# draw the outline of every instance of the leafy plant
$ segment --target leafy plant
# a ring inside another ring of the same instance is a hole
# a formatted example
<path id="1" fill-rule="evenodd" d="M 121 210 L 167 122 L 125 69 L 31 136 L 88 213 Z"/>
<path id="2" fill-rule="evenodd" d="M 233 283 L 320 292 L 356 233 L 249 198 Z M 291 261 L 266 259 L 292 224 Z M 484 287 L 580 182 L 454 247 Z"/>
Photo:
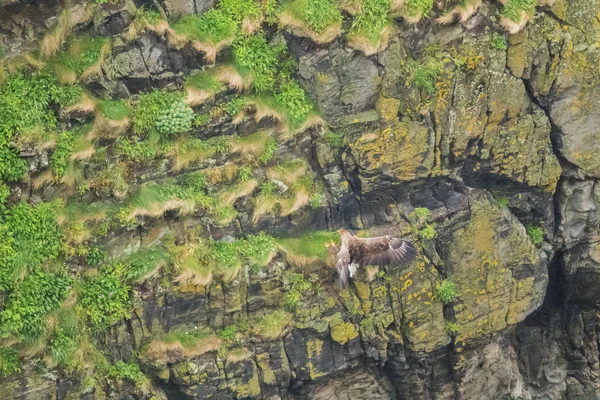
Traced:
<path id="1" fill-rule="evenodd" d="M 5 346 L 0 349 L 0 375 L 4 377 L 20 372 L 20 359 L 18 353 L 14 350 Z"/>
<path id="2" fill-rule="evenodd" d="M 234 116 L 241 112 L 246 107 L 247 103 L 246 99 L 245 99 L 241 97 L 236 97 L 227 102 L 225 106 L 225 111 L 228 115 L 233 117 Z"/>
<path id="3" fill-rule="evenodd" d="M 85 314 L 95 329 L 101 331 L 105 330 L 114 324 L 130 316 L 131 312 L 131 305 L 128 294 L 128 286 L 124 285 L 116 274 L 104 271 L 98 275 L 87 279 L 84 283 L 81 292 L 80 305 Z"/>
<path id="4" fill-rule="evenodd" d="M 309 202 L 309 206 L 314 209 L 322 207 L 324 203 L 324 199 L 322 194 L 318 193 L 315 193 L 310 197 Z"/>
<path id="5" fill-rule="evenodd" d="M 507 43 L 505 37 L 496 33 L 495 32 L 492 36 L 491 41 L 491 47 L 497 50 L 506 50 L 507 48 Z"/>
<path id="6" fill-rule="evenodd" d="M 457 296 L 457 291 L 455 283 L 449 280 L 443 280 L 442 282 L 437 284 L 436 287 L 435 294 L 436 298 L 446 305 L 449 304 L 455 300 Z"/>
<path id="7" fill-rule="evenodd" d="M 128 380 L 135 383 L 137 385 L 143 384 L 147 379 L 146 377 L 140 369 L 137 363 L 130 362 L 126 363 L 120 360 L 110 367 L 109 372 L 109 377 Z"/>
<path id="8" fill-rule="evenodd" d="M 427 240 L 431 240 L 435 238 L 437 234 L 436 229 L 436 225 L 433 223 L 429 224 L 426 224 L 419 232 L 419 236 L 424 239 Z"/>
<path id="9" fill-rule="evenodd" d="M 433 7 L 433 0 L 407 0 L 406 5 L 407 10 L 410 16 L 422 16 L 427 17 Z"/>
<path id="10" fill-rule="evenodd" d="M 283 304 L 287 310 L 292 312 L 296 310 L 302 301 L 313 289 L 313 284 L 307 280 L 303 274 L 297 273 L 291 273 L 284 277 L 284 284 L 285 292 L 283 300 Z"/>
<path id="11" fill-rule="evenodd" d="M 79 135 L 74 131 L 63 131 L 58 136 L 56 146 L 50 160 L 50 165 L 57 177 L 64 176 L 76 142 Z"/>
<path id="12" fill-rule="evenodd" d="M 181 100 L 181 94 L 154 90 L 151 92 L 141 95 L 132 112 L 133 122 L 133 129 L 134 133 L 139 134 L 148 133 L 155 128 L 159 118 L 166 110 L 170 109 L 173 105 Z"/>
<path id="13" fill-rule="evenodd" d="M 303 21 L 315 32 L 320 33 L 329 26 L 335 24 L 340 24 L 342 20 L 342 16 L 336 1 L 332 0 L 297 0 L 293 1 L 289 1 L 282 6 L 282 9 L 291 13 L 295 17 Z"/>
<path id="14" fill-rule="evenodd" d="M 98 103 L 98 108 L 102 113 L 104 117 L 108 119 L 117 121 L 122 120 L 128 117 L 130 112 L 130 108 L 128 103 L 122 100 L 103 100 Z"/>
<path id="15" fill-rule="evenodd" d="M 341 133 L 336 133 L 331 131 L 327 131 L 324 136 L 325 140 L 329 145 L 331 147 L 335 149 L 340 149 L 344 147 L 346 140 L 345 135 Z"/>
<path id="16" fill-rule="evenodd" d="M 526 231 L 531 241 L 535 246 L 539 246 L 543 241 L 544 237 L 544 231 L 542 227 L 534 226 L 530 225 L 526 227 Z"/>
<path id="17" fill-rule="evenodd" d="M 454 335 L 458 334 L 460 331 L 460 326 L 456 323 L 447 321 L 446 324 L 446 329 L 449 334 Z"/>
<path id="18" fill-rule="evenodd" d="M 263 151 L 257 157 L 259 161 L 263 164 L 265 164 L 272 159 L 274 155 L 277 148 L 277 143 L 274 138 L 270 137 L 269 137 L 265 145 L 265 147 Z"/>
<path id="19" fill-rule="evenodd" d="M 171 105 L 171 107 L 158 117 L 156 125 L 157 129 L 162 135 L 167 136 L 188 131 L 191 129 L 192 122 L 194 118 L 194 114 L 191 108 L 182 101 L 184 100 L 181 100 Z"/>
<path id="20" fill-rule="evenodd" d="M 297 124 L 305 120 L 312 108 L 306 97 L 304 90 L 300 87 L 296 81 L 290 80 L 286 80 L 281 82 L 278 90 L 275 96 L 275 100 L 279 105 L 285 109 L 287 116 L 289 114 L 292 124 Z"/>
<path id="21" fill-rule="evenodd" d="M 219 9 L 231 18 L 238 23 L 247 18 L 257 19 L 261 17 L 261 12 L 260 5 L 254 0 L 221 0 L 219 3 Z"/>
<path id="22" fill-rule="evenodd" d="M 4 309 L 0 315 L 2 330 L 4 334 L 11 333 L 23 338 L 37 338 L 44 332 L 45 326 L 44 320 L 47 314 L 58 306 L 65 298 L 72 282 L 71 278 L 57 275 L 52 273 L 46 273 L 39 271 L 33 271 L 26 275 L 21 283 L 17 285 L 8 298 Z"/>
<path id="23" fill-rule="evenodd" d="M 275 79 L 276 67 L 278 62 L 277 53 L 267 42 L 264 34 L 258 34 L 247 37 L 241 37 L 236 40 L 233 45 L 233 51 L 234 61 L 240 71 L 251 76 L 254 89 L 258 92 L 262 93 L 273 90 L 275 83 Z"/>
<path id="24" fill-rule="evenodd" d="M 431 213 L 429 209 L 425 208 L 415 208 L 410 214 L 412 218 L 416 218 L 419 221 L 423 221 L 430 217 Z"/>

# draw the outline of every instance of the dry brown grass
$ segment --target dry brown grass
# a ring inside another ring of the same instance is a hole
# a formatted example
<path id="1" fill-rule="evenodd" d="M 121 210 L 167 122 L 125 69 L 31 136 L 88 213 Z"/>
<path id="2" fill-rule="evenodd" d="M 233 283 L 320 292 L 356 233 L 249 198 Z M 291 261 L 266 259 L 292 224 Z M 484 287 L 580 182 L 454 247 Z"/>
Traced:
<path id="1" fill-rule="evenodd" d="M 232 42 L 233 42 L 233 38 L 228 38 L 216 43 L 209 43 L 201 42 L 196 40 L 192 42 L 193 48 L 200 52 L 204 53 L 203 57 L 206 62 L 210 64 L 215 64 L 217 54 L 226 48 L 230 47 Z"/>
<path id="2" fill-rule="evenodd" d="M 41 151 L 54 148 L 56 144 L 56 134 L 52 133 L 50 134 L 44 131 L 44 129 L 39 127 L 34 127 L 23 130 L 17 138 L 16 141 L 16 147 L 21 150 L 27 149 L 31 149 L 35 151 Z"/>
<path id="3" fill-rule="evenodd" d="M 57 25 L 47 33 L 40 42 L 40 53 L 42 57 L 49 57 L 55 54 L 60 48 L 66 39 L 70 34 L 72 30 L 72 17 L 67 7 L 58 17 Z"/>
<path id="4" fill-rule="evenodd" d="M 362 10 L 362 5 L 360 0 L 339 0 L 339 3 L 340 9 L 348 13 L 353 16 L 355 16 L 361 12 Z"/>
<path id="5" fill-rule="evenodd" d="M 213 95 L 211 91 L 206 90 L 202 90 L 194 88 L 189 88 L 189 87 L 185 89 L 186 91 L 186 95 L 185 102 L 191 106 L 194 107 L 202 104 L 208 100 L 212 99 Z"/>
<path id="6" fill-rule="evenodd" d="M 55 181 L 55 178 L 53 173 L 51 170 L 47 169 L 34 178 L 32 180 L 32 187 L 37 190 L 41 188 L 41 187 L 51 183 Z"/>
<path id="7" fill-rule="evenodd" d="M 105 117 L 101 112 L 97 112 L 93 127 L 90 131 L 87 137 L 90 140 L 99 138 L 110 139 L 114 139 L 120 136 L 126 132 L 129 126 L 130 122 L 128 118 L 124 118 L 120 120 L 110 120 Z"/>
<path id="8" fill-rule="evenodd" d="M 229 206 L 233 205 L 237 199 L 252 194 L 258 185 L 258 181 L 254 179 L 251 179 L 246 182 L 240 182 L 230 187 L 224 191 L 219 194 L 219 200 L 225 204 Z"/>
<path id="9" fill-rule="evenodd" d="M 234 178 L 239 168 L 234 162 L 228 162 L 222 165 L 210 168 L 203 169 L 203 174 L 206 180 L 209 184 L 214 186 L 220 184 L 226 183 L 230 183 Z"/>
<path id="10" fill-rule="evenodd" d="M 337 38 L 341 33 L 341 24 L 334 24 L 327 27 L 320 34 L 314 31 L 305 23 L 301 20 L 293 16 L 291 13 L 284 11 L 278 15 L 280 24 L 291 30 L 293 34 L 297 36 L 310 38 L 313 41 L 318 44 L 326 44 L 331 42 Z"/>
<path id="11" fill-rule="evenodd" d="M 307 118 L 302 124 L 302 125 L 297 128 L 292 130 L 290 129 L 280 132 L 279 137 L 283 140 L 289 140 L 293 138 L 297 135 L 310 129 L 314 128 L 328 126 L 325 120 L 317 114 L 310 114 Z"/>
<path id="12" fill-rule="evenodd" d="M 363 36 L 358 35 L 354 35 L 350 37 L 348 43 L 351 47 L 363 52 L 366 56 L 370 56 L 378 53 L 384 50 L 388 46 L 390 35 L 391 29 L 387 25 L 381 33 L 380 38 L 377 43 L 374 44 L 371 40 Z"/>
<path id="13" fill-rule="evenodd" d="M 260 28 L 262 23 L 264 19 L 263 19 L 262 15 L 258 18 L 244 18 L 242 22 L 241 27 L 242 32 L 246 35 L 250 35 L 254 33 Z"/>
<path id="14" fill-rule="evenodd" d="M 65 111 L 68 113 L 76 112 L 87 113 L 91 113 L 95 111 L 97 105 L 96 101 L 92 97 L 85 93 L 83 93 L 81 98 L 79 102 L 73 105 L 66 108 Z"/>
<path id="15" fill-rule="evenodd" d="M 130 220 L 136 217 L 140 216 L 159 217 L 163 216 L 166 211 L 177 210 L 182 214 L 192 214 L 195 210 L 195 202 L 191 200 L 171 199 L 163 202 L 157 202 L 148 204 L 142 207 L 138 207 L 132 210 L 130 214 L 126 217 Z"/>
<path id="16" fill-rule="evenodd" d="M 247 89 L 251 86 L 251 82 L 245 82 L 243 78 L 239 73 L 233 66 L 229 65 L 223 65 L 218 67 L 215 73 L 215 78 L 219 81 L 224 83 L 231 89 L 239 91 L 243 89 Z"/>
<path id="17" fill-rule="evenodd" d="M 436 21 L 438 24 L 445 25 L 458 21 L 462 23 L 466 22 L 471 16 L 475 14 L 481 5 L 483 0 L 471 0 L 464 6 L 458 6 L 454 7 L 451 11 L 437 18 Z"/>
<path id="18" fill-rule="evenodd" d="M 252 357 L 253 353 L 246 348 L 236 348 L 238 349 L 233 349 L 228 352 L 226 357 L 226 361 L 229 363 L 235 363 L 246 360 Z"/>
<path id="19" fill-rule="evenodd" d="M 274 214 L 277 208 L 280 204 L 280 198 L 274 195 L 261 195 L 256 198 L 254 202 L 253 219 L 253 223 L 255 223 L 263 216 L 269 214 Z"/>
<path id="20" fill-rule="evenodd" d="M 267 176 L 269 179 L 278 180 L 283 182 L 287 185 L 290 186 L 300 178 L 306 174 L 308 169 L 306 163 L 302 162 L 290 170 L 283 170 L 277 167 L 274 167 L 267 169 Z"/>
<path id="21" fill-rule="evenodd" d="M 95 64 L 89 67 L 81 73 L 80 79 L 84 80 L 91 76 L 98 76 L 102 75 L 102 71 L 105 65 L 106 56 L 110 53 L 111 49 L 110 43 L 105 43 L 101 48 L 99 57 Z"/>
<path id="22" fill-rule="evenodd" d="M 310 197 L 310 195 L 306 189 L 302 187 L 295 189 L 292 197 L 290 197 L 280 202 L 281 206 L 281 215 L 286 216 L 298 210 L 308 204 Z"/>
<path id="23" fill-rule="evenodd" d="M 174 162 L 172 167 L 173 171 L 179 171 L 188 167 L 193 163 L 197 163 L 205 160 L 209 158 L 213 155 L 213 151 L 206 148 L 189 148 L 187 145 L 189 141 L 189 137 L 182 136 L 174 142 L 172 147 L 168 155 L 173 158 Z"/>
<path id="24" fill-rule="evenodd" d="M 235 153 L 243 157 L 249 155 L 256 156 L 263 152 L 268 141 L 272 136 L 272 131 L 268 130 L 264 130 L 248 135 L 237 137 L 233 140 L 232 140 L 230 149 L 232 153 Z"/>

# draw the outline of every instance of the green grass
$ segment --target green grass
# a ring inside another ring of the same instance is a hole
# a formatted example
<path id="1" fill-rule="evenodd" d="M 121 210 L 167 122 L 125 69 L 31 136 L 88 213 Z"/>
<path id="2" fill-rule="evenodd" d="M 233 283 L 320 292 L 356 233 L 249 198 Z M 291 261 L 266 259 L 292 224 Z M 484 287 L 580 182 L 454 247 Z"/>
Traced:
<path id="1" fill-rule="evenodd" d="M 284 307 L 291 312 L 295 311 L 302 303 L 305 298 L 316 289 L 315 285 L 312 282 L 308 281 L 304 275 L 300 273 L 292 272 L 284 276 L 284 285 L 285 293 L 282 302 Z"/>
<path id="2" fill-rule="evenodd" d="M 278 52 L 268 44 L 263 34 L 258 34 L 247 37 L 241 37 L 236 40 L 233 45 L 233 56 L 236 67 L 242 74 L 251 76 L 254 89 L 259 93 L 265 93 L 274 89 L 278 60 Z"/>
<path id="3" fill-rule="evenodd" d="M 198 342 L 212 335 L 212 331 L 206 328 L 204 329 L 182 330 L 173 330 L 166 334 L 161 336 L 160 339 L 162 341 L 169 344 L 174 343 L 180 343 L 183 347 L 187 348 L 191 348 L 195 346 Z"/>
<path id="4" fill-rule="evenodd" d="M 15 373 L 20 372 L 20 358 L 18 353 L 14 350 L 5 346 L 0 349 L 0 376 L 6 377 Z"/>
<path id="5" fill-rule="evenodd" d="M 215 78 L 213 70 L 205 70 L 190 76 L 186 78 L 185 82 L 185 86 L 196 89 L 206 91 L 210 93 L 217 93 L 225 89 L 225 85 L 221 82 Z"/>
<path id="6" fill-rule="evenodd" d="M 48 61 L 48 65 L 59 77 L 66 72 L 72 72 L 80 76 L 84 71 L 98 62 L 101 56 L 102 47 L 110 43 L 110 39 L 101 37 L 91 37 L 85 36 L 73 40 L 69 43 L 68 50 L 63 52 L 58 53 Z"/>
<path id="7" fill-rule="evenodd" d="M 506 50 L 507 48 L 507 43 L 506 38 L 502 35 L 495 33 L 494 33 L 491 39 L 491 47 L 497 50 Z"/>
<path id="8" fill-rule="evenodd" d="M 267 314 L 259 321 L 257 325 L 261 336 L 267 339 L 275 339 L 281 336 L 284 331 L 292 324 L 293 320 L 293 316 L 292 314 L 282 310 L 277 310 Z"/>
<path id="9" fill-rule="evenodd" d="M 191 40 L 196 40 L 205 43 L 210 43 L 215 44 L 227 39 L 233 38 L 236 34 L 238 29 L 235 20 L 227 13 L 221 9 L 216 9 L 212 8 L 201 16 L 193 15 L 186 15 L 171 26 L 179 34 L 181 34 Z"/>
<path id="10" fill-rule="evenodd" d="M 431 95 L 435 94 L 437 80 L 442 71 L 442 66 L 440 62 L 432 58 L 430 58 L 421 62 L 414 60 L 409 60 L 407 64 L 408 76 L 408 80 L 416 85 L 421 90 L 425 92 L 426 94 Z"/>
<path id="11" fill-rule="evenodd" d="M 527 233 L 532 243 L 536 246 L 538 246 L 542 244 L 544 237 L 544 229 L 541 227 L 529 225 L 526 228 Z"/>
<path id="12" fill-rule="evenodd" d="M 535 7 L 537 3 L 536 0 L 509 0 L 503 7 L 501 15 L 515 22 L 520 21 L 522 12 L 524 11 L 529 14 L 531 14 L 535 11 Z"/>
<path id="13" fill-rule="evenodd" d="M 158 246 L 152 246 L 138 251 L 119 260 L 119 262 L 125 265 L 127 270 L 126 275 L 127 279 L 130 279 L 136 281 L 153 271 L 162 265 L 165 265 L 172 261 L 171 255 L 164 249 Z"/>
<path id="14" fill-rule="evenodd" d="M 431 11 L 433 7 L 433 0 L 406 0 L 406 8 L 410 16 L 418 16 L 427 17 Z"/>
<path id="15" fill-rule="evenodd" d="M 247 18 L 254 19 L 260 18 L 261 14 L 261 6 L 259 1 L 251 0 L 220 0 L 218 4 L 219 9 L 233 20 L 238 23 Z"/>
<path id="16" fill-rule="evenodd" d="M 325 259 L 328 253 L 328 249 L 324 245 L 332 241 L 338 245 L 340 241 L 340 235 L 336 232 L 316 231 L 298 237 L 290 238 L 275 238 L 278 244 L 285 249 L 292 252 L 297 255 L 309 258 L 315 257 L 321 259 Z"/>
<path id="17" fill-rule="evenodd" d="M 364 0 L 362 3 L 362 10 L 354 19 L 350 31 L 351 35 L 363 36 L 370 40 L 374 45 L 378 42 L 384 29 L 387 25 L 389 21 L 389 15 L 391 8 L 391 0 Z"/>
<path id="18" fill-rule="evenodd" d="M 436 285 L 435 294 L 436 298 L 446 305 L 451 303 L 456 300 L 457 296 L 457 291 L 455 283 L 447 279 Z"/>
<path id="19" fill-rule="evenodd" d="M 140 369 L 138 364 L 132 362 L 126 363 L 120 360 L 110 367 L 109 372 L 109 377 L 116 378 L 123 380 L 128 380 L 136 384 L 136 385 L 140 385 L 147 381 L 147 379 Z"/>
<path id="20" fill-rule="evenodd" d="M 326 27 L 336 24 L 340 24 L 342 20 L 342 16 L 336 1 L 332 0 L 296 0 L 285 2 L 281 7 L 282 11 L 288 12 L 296 18 L 306 23 L 311 29 L 317 33 L 321 33 Z"/>
<path id="21" fill-rule="evenodd" d="M 130 113 L 130 108 L 128 102 L 121 100 L 103 100 L 98 103 L 98 108 L 104 117 L 110 120 L 118 121 L 124 119 L 128 117 Z"/>

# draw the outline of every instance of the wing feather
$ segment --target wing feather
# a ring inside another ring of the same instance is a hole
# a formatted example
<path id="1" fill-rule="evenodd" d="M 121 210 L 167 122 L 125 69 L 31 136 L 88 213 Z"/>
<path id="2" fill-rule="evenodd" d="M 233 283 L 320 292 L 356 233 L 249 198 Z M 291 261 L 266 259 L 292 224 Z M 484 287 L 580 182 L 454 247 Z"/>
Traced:
<path id="1" fill-rule="evenodd" d="M 357 263 L 362 267 L 369 266 L 384 266 L 386 265 L 395 266 L 407 263 L 413 260 L 417 256 L 417 251 L 413 243 L 407 240 L 395 237 L 385 236 L 365 239 L 357 238 L 358 242 L 357 245 L 360 249 L 352 260 Z"/>

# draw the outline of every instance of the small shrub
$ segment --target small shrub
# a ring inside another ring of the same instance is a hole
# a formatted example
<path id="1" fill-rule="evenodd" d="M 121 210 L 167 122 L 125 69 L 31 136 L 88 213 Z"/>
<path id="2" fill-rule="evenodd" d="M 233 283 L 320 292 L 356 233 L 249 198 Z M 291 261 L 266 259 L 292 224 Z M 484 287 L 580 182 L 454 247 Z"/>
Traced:
<path id="1" fill-rule="evenodd" d="M 285 292 L 283 300 L 283 304 L 286 309 L 292 312 L 296 310 L 303 300 L 314 288 L 313 284 L 307 280 L 303 274 L 297 273 L 291 273 L 284 277 L 284 284 Z"/>
<path id="2" fill-rule="evenodd" d="M 544 232 L 543 228 L 535 226 L 530 225 L 526 227 L 526 231 L 531 241 L 535 246 L 539 246 L 543 242 L 544 236 Z"/>
<path id="3" fill-rule="evenodd" d="M 326 28 L 334 24 L 340 24 L 342 20 L 342 16 L 336 1 L 332 0 L 295 0 L 283 5 L 282 9 L 289 12 L 295 17 L 305 22 L 311 29 L 317 33 L 321 33 Z"/>
<path id="4" fill-rule="evenodd" d="M 436 225 L 433 223 L 429 224 L 426 224 L 424 228 L 422 228 L 419 232 L 419 236 L 424 239 L 427 240 L 431 240 L 435 238 L 437 234 L 436 229 Z"/>
<path id="5" fill-rule="evenodd" d="M 280 84 L 279 88 L 275 97 L 275 100 L 280 106 L 284 108 L 286 113 L 290 118 L 292 124 L 297 125 L 305 120 L 311 110 L 311 106 L 306 97 L 304 90 L 300 87 L 296 81 L 290 80 L 286 80 Z"/>
<path id="6" fill-rule="evenodd" d="M 410 214 L 412 218 L 416 218 L 419 221 L 423 221 L 430 217 L 431 213 L 429 209 L 425 208 L 415 208 Z"/>
<path id="7" fill-rule="evenodd" d="M 147 133 L 154 129 L 160 116 L 167 110 L 169 110 L 173 105 L 181 100 L 180 94 L 154 90 L 154 91 L 149 93 L 143 94 L 135 105 L 132 112 L 133 122 L 133 129 L 134 133 L 139 134 Z"/>
<path id="8" fill-rule="evenodd" d="M 26 275 L 21 282 L 9 296 L 0 317 L 3 333 L 12 333 L 22 338 L 37 338 L 44 332 L 45 326 L 44 320 L 48 313 L 58 307 L 61 302 L 66 298 L 72 279 L 68 277 L 64 277 L 51 273 L 47 273 L 36 271 Z"/>
<path id="9" fill-rule="evenodd" d="M 270 137 L 266 142 L 264 150 L 257 157 L 259 161 L 263 164 L 267 164 L 273 157 L 277 148 L 277 143 L 274 138 Z"/>
<path id="10" fill-rule="evenodd" d="M 115 274 L 104 271 L 95 277 L 87 279 L 83 286 L 80 301 L 80 305 L 93 326 L 96 330 L 103 331 L 107 329 L 114 324 L 130 316 L 131 314 L 131 305 L 128 293 L 128 287 L 121 282 L 119 278 Z"/>
<path id="11" fill-rule="evenodd" d="M 137 385 L 143 384 L 147 379 L 140 369 L 138 364 L 132 362 L 126 363 L 120 360 L 119 359 L 109 370 L 109 377 L 128 380 L 135 383 Z"/>
<path id="12" fill-rule="evenodd" d="M 507 48 L 507 43 L 505 37 L 496 33 L 494 33 L 491 40 L 491 47 L 497 50 L 506 50 Z"/>
<path id="13" fill-rule="evenodd" d="M 344 147 L 346 139 L 344 134 L 332 132 L 333 131 L 328 131 L 324 136 L 325 140 L 329 146 L 335 149 L 340 149 Z"/>
<path id="14" fill-rule="evenodd" d="M 79 135 L 74 131 L 66 131 L 60 133 L 57 140 L 56 146 L 52 154 L 50 161 L 50 165 L 57 177 L 64 176 L 71 158 L 75 144 Z"/>
<path id="15" fill-rule="evenodd" d="M 231 18 L 238 23 L 247 18 L 258 19 L 261 15 L 261 10 L 258 2 L 254 0 L 219 0 L 219 9 Z"/>
<path id="16" fill-rule="evenodd" d="M 93 266 L 98 265 L 106 258 L 106 252 L 103 251 L 100 247 L 96 246 L 93 246 L 89 248 L 87 255 L 86 261 L 88 264 Z"/>
<path id="17" fill-rule="evenodd" d="M 457 296 L 457 291 L 456 286 L 453 281 L 447 280 L 443 280 L 442 282 L 437 284 L 435 294 L 436 298 L 446 305 L 449 304 L 455 300 Z"/>
<path id="18" fill-rule="evenodd" d="M 228 115 L 232 117 L 235 116 L 242 111 L 243 111 L 247 104 L 247 103 L 246 99 L 240 97 L 236 97 L 227 102 L 225 106 L 225 111 Z"/>
<path id="19" fill-rule="evenodd" d="M 0 375 L 4 377 L 20 372 L 20 359 L 18 353 L 14 350 L 5 346 L 0 349 Z"/>
<path id="20" fill-rule="evenodd" d="M 451 335 L 455 335 L 459 333 L 460 331 L 460 326 L 456 323 L 447 321 L 446 324 L 446 328 L 447 332 Z"/>
<path id="21" fill-rule="evenodd" d="M 178 133 L 190 131 L 194 117 L 192 109 L 181 100 L 171 105 L 169 109 L 159 116 L 157 120 L 156 127 L 161 134 L 165 136 L 169 136 Z"/>
<path id="22" fill-rule="evenodd" d="M 254 89 L 258 92 L 262 93 L 273 90 L 275 83 L 275 79 L 276 67 L 279 61 L 277 56 L 277 52 L 267 43 L 265 36 L 261 34 L 251 36 L 238 38 L 233 45 L 233 52 L 234 60 L 239 70 L 246 74 L 251 75 Z"/>
<path id="23" fill-rule="evenodd" d="M 319 208 L 321 208 L 324 204 L 324 200 L 323 195 L 319 193 L 315 193 L 310 197 L 309 202 L 309 206 L 314 209 Z"/>
<path id="24" fill-rule="evenodd" d="M 433 7 L 433 0 L 407 0 L 406 5 L 407 10 L 410 16 L 420 16 L 424 17 L 428 16 Z"/>

